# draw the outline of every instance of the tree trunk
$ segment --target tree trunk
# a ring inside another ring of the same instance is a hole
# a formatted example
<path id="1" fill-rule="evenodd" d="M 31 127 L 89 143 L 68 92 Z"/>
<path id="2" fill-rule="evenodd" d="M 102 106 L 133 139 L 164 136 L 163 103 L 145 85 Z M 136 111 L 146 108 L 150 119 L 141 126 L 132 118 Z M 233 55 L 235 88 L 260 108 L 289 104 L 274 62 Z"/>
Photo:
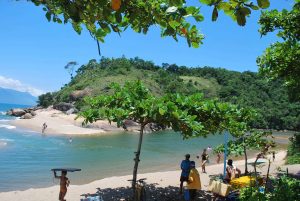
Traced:
<path id="1" fill-rule="evenodd" d="M 266 181 L 265 185 L 265 189 L 264 194 L 266 194 L 267 190 L 267 188 L 269 177 L 270 163 L 271 165 L 270 158 L 269 161 L 267 173 Z"/>
<path id="2" fill-rule="evenodd" d="M 249 174 L 248 173 L 247 161 L 247 157 L 246 146 L 244 146 L 244 150 L 245 164 L 245 175 Z"/>
<path id="3" fill-rule="evenodd" d="M 143 138 L 143 134 L 144 128 L 145 125 L 141 124 L 141 128 L 140 131 L 138 147 L 137 152 L 135 152 L 135 157 L 134 161 L 135 161 L 133 172 L 133 179 L 132 183 L 133 193 L 134 201 L 136 201 L 136 199 L 137 199 L 135 195 L 136 193 L 136 187 L 137 175 L 138 165 L 140 160 L 139 160 L 141 149 L 142 142 Z"/>
<path id="4" fill-rule="evenodd" d="M 254 163 L 255 179 L 255 183 L 257 187 L 258 185 L 257 172 L 256 168 L 256 164 L 259 158 L 260 157 L 257 157 Z"/>

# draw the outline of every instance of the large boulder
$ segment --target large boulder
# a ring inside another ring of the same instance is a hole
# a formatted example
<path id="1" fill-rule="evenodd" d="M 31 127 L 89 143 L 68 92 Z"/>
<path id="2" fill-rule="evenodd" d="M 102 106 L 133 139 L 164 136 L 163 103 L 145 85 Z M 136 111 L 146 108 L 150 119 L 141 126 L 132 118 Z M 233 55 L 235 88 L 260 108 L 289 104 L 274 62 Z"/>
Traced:
<path id="1" fill-rule="evenodd" d="M 16 108 L 17 109 L 12 109 L 11 111 L 11 115 L 18 117 L 19 117 L 23 116 L 26 112 L 25 113 L 24 109 Z"/>
<path id="2" fill-rule="evenodd" d="M 30 119 L 34 117 L 29 113 L 24 114 L 21 118 L 24 119 Z"/>
<path id="3" fill-rule="evenodd" d="M 75 113 L 79 112 L 78 111 L 76 108 L 73 108 L 69 109 L 69 110 L 64 113 L 68 115 Z"/>
<path id="4" fill-rule="evenodd" d="M 36 112 L 35 111 L 31 111 L 30 113 L 32 116 L 36 116 Z"/>
<path id="5" fill-rule="evenodd" d="M 65 112 L 71 109 L 72 108 L 74 108 L 74 105 L 70 103 L 60 102 L 62 103 L 60 103 L 53 105 L 53 108 L 57 110 L 59 110 Z"/>
<path id="6" fill-rule="evenodd" d="M 91 95 L 91 90 L 87 88 L 83 90 L 77 90 L 73 91 L 70 95 L 70 99 L 73 101 L 75 101 L 84 97 L 85 96 Z"/>

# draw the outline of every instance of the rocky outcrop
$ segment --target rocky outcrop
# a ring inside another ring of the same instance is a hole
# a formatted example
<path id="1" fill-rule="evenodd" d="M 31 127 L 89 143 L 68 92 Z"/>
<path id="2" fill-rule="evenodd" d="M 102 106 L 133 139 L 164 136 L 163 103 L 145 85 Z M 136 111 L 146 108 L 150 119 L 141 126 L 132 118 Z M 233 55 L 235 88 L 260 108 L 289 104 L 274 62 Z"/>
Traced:
<path id="1" fill-rule="evenodd" d="M 78 112 L 78 110 L 76 108 L 73 108 L 69 109 L 69 110 L 64 113 L 68 115 L 73 114 Z"/>
<path id="2" fill-rule="evenodd" d="M 32 113 L 28 113 L 24 114 L 21 118 L 22 119 L 32 119 L 34 117 L 30 114 Z"/>
<path id="3" fill-rule="evenodd" d="M 69 103 L 62 102 L 54 105 L 53 104 L 53 108 L 57 110 L 65 112 L 71 109 L 71 108 L 75 108 L 73 104 Z"/>
<path id="4" fill-rule="evenodd" d="M 26 111 L 23 109 L 18 108 L 14 109 L 11 109 L 11 115 L 13 116 L 20 117 L 26 114 Z"/>
<path id="5" fill-rule="evenodd" d="M 29 119 L 33 118 L 36 114 L 35 110 L 41 109 L 41 107 L 29 107 L 31 108 L 26 108 L 20 109 L 22 108 L 17 108 L 11 109 L 6 112 L 6 116 L 7 115 L 18 117 L 21 117 L 23 119 Z"/>
<path id="6" fill-rule="evenodd" d="M 84 97 L 85 96 L 91 95 L 91 90 L 87 88 L 83 90 L 76 90 L 71 93 L 69 97 L 70 97 L 70 100 L 75 101 L 80 99 Z"/>

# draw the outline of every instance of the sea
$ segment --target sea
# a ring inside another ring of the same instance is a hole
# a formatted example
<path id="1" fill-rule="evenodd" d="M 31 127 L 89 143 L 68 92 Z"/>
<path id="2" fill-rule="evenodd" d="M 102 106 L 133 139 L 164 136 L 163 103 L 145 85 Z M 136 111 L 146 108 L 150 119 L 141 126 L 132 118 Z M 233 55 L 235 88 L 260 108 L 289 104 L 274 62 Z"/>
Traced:
<path id="1" fill-rule="evenodd" d="M 127 175 L 132 174 L 133 167 L 134 163 L 133 159 L 138 143 L 138 135 L 127 132 L 121 132 L 117 134 L 100 136 L 93 135 L 85 136 L 72 136 L 72 141 L 69 140 L 69 136 L 63 135 L 42 135 L 41 133 L 23 129 L 10 125 L 9 121 L 16 118 L 5 115 L 6 111 L 11 108 L 22 108 L 27 106 L 22 105 L 0 104 L 0 192 L 23 190 L 31 188 L 47 187 L 57 185 L 58 181 L 53 178 L 52 168 L 59 168 L 64 167 L 79 168 L 83 171 L 68 174 L 72 184 L 83 184 L 109 177 Z M 206 138 L 202 137 L 184 140 L 180 134 L 169 130 L 145 134 L 143 141 L 138 173 L 165 171 L 174 170 L 180 170 L 179 165 L 185 154 L 187 153 L 191 154 L 191 158 L 199 167 L 200 161 L 195 157 L 201 153 L 203 149 L 209 146 L 214 147 L 219 144 L 224 142 L 224 135 L 210 135 Z"/>

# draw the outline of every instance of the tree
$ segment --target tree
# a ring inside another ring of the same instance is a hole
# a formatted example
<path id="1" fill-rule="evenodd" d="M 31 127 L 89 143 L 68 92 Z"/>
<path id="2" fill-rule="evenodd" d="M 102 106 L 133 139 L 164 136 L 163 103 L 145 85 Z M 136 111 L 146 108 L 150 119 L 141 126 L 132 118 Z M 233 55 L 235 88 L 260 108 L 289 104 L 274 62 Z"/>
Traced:
<path id="1" fill-rule="evenodd" d="M 140 81 L 128 82 L 122 87 L 116 83 L 112 85 L 113 95 L 103 95 L 93 98 L 90 97 L 85 99 L 89 108 L 79 114 L 84 118 L 84 124 L 91 123 L 101 119 L 106 119 L 110 122 L 116 122 L 120 128 L 123 124 L 124 120 L 129 119 L 134 121 L 140 124 L 139 141 L 137 151 L 135 153 L 132 188 L 135 194 L 135 186 L 143 136 L 145 126 L 148 124 L 157 124 L 163 127 L 168 127 L 181 133 L 184 139 L 192 137 L 205 136 L 214 133 L 221 133 L 226 130 L 236 135 L 246 131 L 248 127 L 246 122 L 250 119 L 252 114 L 250 110 L 240 109 L 233 105 L 226 103 L 221 103 L 215 100 L 204 100 L 202 94 L 197 94 L 186 96 L 178 94 L 165 95 L 161 97 L 156 97 L 151 94 L 148 89 L 144 87 Z"/>
<path id="2" fill-rule="evenodd" d="M 87 1 L 79 0 L 29 0 L 38 6 L 42 5 L 48 20 L 59 23 L 71 23 L 75 31 L 80 34 L 83 26 L 99 41 L 104 42 L 104 38 L 113 31 L 119 34 L 130 27 L 136 32 L 146 34 L 152 25 L 156 25 L 160 27 L 162 36 L 171 36 L 177 41 L 179 37 L 185 37 L 189 46 L 198 47 L 204 38 L 203 34 L 200 34 L 195 24 L 191 24 L 189 18 L 191 18 L 197 22 L 201 22 L 204 18 L 200 12 L 200 7 L 187 5 L 193 1 L 177 0 L 92 0 Z M 213 7 L 212 17 L 212 21 L 216 21 L 218 17 L 218 12 L 223 11 L 241 26 L 246 25 L 246 17 L 250 15 L 252 10 L 257 10 L 266 8 L 270 5 L 269 0 L 257 0 L 257 6 L 249 0 L 200 0 L 200 5 L 208 5 Z"/>
<path id="3" fill-rule="evenodd" d="M 262 74 L 267 76 L 272 79 L 283 79 L 285 82 L 285 84 L 289 90 L 289 94 L 292 100 L 300 100 L 300 41 L 300 0 L 296 0 L 291 11 L 285 9 L 281 11 L 274 10 L 263 12 L 260 18 L 259 23 L 261 25 L 260 32 L 263 35 L 267 35 L 268 33 L 278 31 L 277 35 L 283 42 L 277 42 L 271 45 L 265 51 L 259 58 L 258 56 L 257 62 L 260 68 L 259 70 Z"/>
<path id="4" fill-rule="evenodd" d="M 247 154 L 247 150 L 252 149 L 258 149 L 263 150 L 267 146 L 275 146 L 273 140 L 266 139 L 273 133 L 262 131 L 252 130 L 247 133 L 245 133 L 241 135 L 234 135 L 233 133 L 233 137 L 235 137 L 235 139 L 229 141 L 227 145 L 228 147 L 227 151 L 227 155 L 235 155 L 237 156 L 244 155 L 245 159 L 245 174 L 247 174 L 248 173 L 247 160 L 248 159 Z M 220 144 L 214 151 L 215 152 L 224 152 L 224 144 Z"/>
<path id="5" fill-rule="evenodd" d="M 68 64 L 64 67 L 70 75 L 71 79 L 72 81 L 74 77 L 73 76 L 73 75 L 75 68 L 78 64 L 76 61 L 70 61 L 72 62 L 68 62 Z"/>
<path id="6" fill-rule="evenodd" d="M 53 104 L 54 100 L 54 98 L 53 93 L 48 92 L 48 93 L 40 95 L 38 98 L 38 106 L 47 107 Z"/>

